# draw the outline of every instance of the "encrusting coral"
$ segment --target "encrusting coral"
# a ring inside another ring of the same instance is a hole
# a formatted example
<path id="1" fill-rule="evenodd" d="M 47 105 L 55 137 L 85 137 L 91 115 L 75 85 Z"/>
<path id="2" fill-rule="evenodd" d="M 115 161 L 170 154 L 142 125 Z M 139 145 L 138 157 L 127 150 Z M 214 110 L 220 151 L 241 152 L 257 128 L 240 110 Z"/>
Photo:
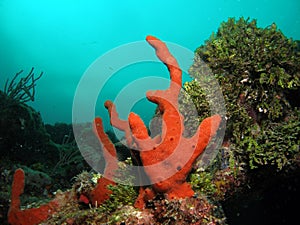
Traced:
<path id="1" fill-rule="evenodd" d="M 157 195 L 163 196 L 169 200 L 191 197 L 195 194 L 190 185 L 186 180 L 188 175 L 196 161 L 217 131 L 221 122 L 221 116 L 217 115 L 212 116 L 203 120 L 195 134 L 189 138 L 184 137 L 183 134 L 185 128 L 183 124 L 183 117 L 179 111 L 178 104 L 178 98 L 182 85 L 182 72 L 176 60 L 169 51 L 165 43 L 152 36 L 147 36 L 146 40 L 156 51 L 157 56 L 167 67 L 170 73 L 170 86 L 165 90 L 148 91 L 147 96 L 148 100 L 157 104 L 162 116 L 162 133 L 152 139 L 149 135 L 147 129 L 140 117 L 134 113 L 130 113 L 128 121 L 119 119 L 115 105 L 108 100 L 105 105 L 109 112 L 112 125 L 125 132 L 128 147 L 132 148 L 131 152 L 133 160 L 137 160 L 138 165 L 142 165 L 145 172 L 152 184 L 150 187 L 140 187 L 139 195 L 136 200 L 135 207 L 142 210 L 148 200 L 154 200 Z M 111 185 L 116 186 L 115 178 L 117 177 L 118 163 L 115 147 L 104 130 L 101 118 L 95 118 L 94 123 L 94 131 L 100 142 L 101 143 L 106 164 L 103 176 L 99 178 L 96 187 L 89 193 L 74 197 L 66 192 L 65 196 L 70 196 L 71 201 L 78 201 L 96 206 L 107 201 L 112 193 Z M 63 201 L 59 203 L 60 198 L 56 198 L 49 203 L 38 208 L 34 208 L 25 210 L 21 210 L 19 196 L 23 193 L 25 174 L 20 169 L 15 172 L 12 190 L 12 202 L 8 216 L 10 224 L 14 225 L 23 224 L 36 224 L 45 220 L 59 209 Z M 33 220 L 33 216 L 38 217 Z"/>

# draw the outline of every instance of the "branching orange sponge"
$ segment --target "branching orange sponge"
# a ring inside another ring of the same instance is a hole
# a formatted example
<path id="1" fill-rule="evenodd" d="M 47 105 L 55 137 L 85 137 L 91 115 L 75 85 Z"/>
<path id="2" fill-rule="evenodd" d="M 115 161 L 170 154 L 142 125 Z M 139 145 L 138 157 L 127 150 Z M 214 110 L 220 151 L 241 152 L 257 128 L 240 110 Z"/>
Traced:
<path id="1" fill-rule="evenodd" d="M 221 122 L 221 117 L 217 115 L 212 116 L 203 120 L 194 136 L 190 138 L 183 137 L 184 128 L 182 115 L 179 111 L 178 100 L 179 94 L 182 87 L 182 72 L 177 61 L 170 53 L 165 43 L 152 36 L 147 36 L 146 40 L 156 51 L 157 56 L 168 68 L 170 75 L 170 86 L 165 90 L 148 91 L 146 95 L 148 100 L 158 105 L 163 120 L 162 127 L 162 134 L 152 139 L 149 135 L 146 127 L 140 117 L 134 113 L 130 113 L 128 121 L 119 119 L 115 107 L 112 102 L 108 101 L 104 104 L 109 112 L 111 120 L 111 124 L 117 128 L 124 131 L 128 146 L 133 146 L 138 149 L 141 162 L 145 171 L 152 183 L 152 189 L 146 188 L 141 188 L 139 197 L 136 202 L 137 207 L 142 208 L 145 201 L 154 197 L 156 193 L 164 193 L 168 199 L 190 197 L 195 194 L 191 187 L 186 181 L 187 176 L 191 170 L 194 163 L 204 150 L 213 136 L 215 135 Z"/>

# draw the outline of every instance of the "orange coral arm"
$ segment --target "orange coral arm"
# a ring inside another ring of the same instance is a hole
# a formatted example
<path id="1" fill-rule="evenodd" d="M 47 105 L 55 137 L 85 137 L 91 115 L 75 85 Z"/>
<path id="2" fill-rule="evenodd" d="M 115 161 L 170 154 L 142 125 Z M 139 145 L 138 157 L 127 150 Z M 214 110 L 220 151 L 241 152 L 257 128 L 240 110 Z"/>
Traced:
<path id="1" fill-rule="evenodd" d="M 102 146 L 103 152 L 103 156 L 105 160 L 106 164 L 104 172 L 103 177 L 99 178 L 97 182 L 97 186 L 91 191 L 90 196 L 89 195 L 92 204 L 94 205 L 98 205 L 102 203 L 109 198 L 112 192 L 108 189 L 108 185 L 115 185 L 115 182 L 113 181 L 116 171 L 118 168 L 118 164 L 116 150 L 113 144 L 110 140 L 108 136 L 104 131 L 102 120 L 101 118 L 95 118 L 94 123 L 94 131 L 98 138 Z"/>
<path id="2" fill-rule="evenodd" d="M 116 108 L 112 101 L 107 100 L 105 103 L 105 106 L 109 112 L 110 120 L 111 125 L 117 128 L 122 131 L 124 131 L 127 144 L 128 147 L 132 147 L 133 143 L 130 128 L 128 122 L 128 121 L 120 119 L 116 110 Z"/>
<path id="3" fill-rule="evenodd" d="M 149 34 L 146 38 L 147 42 L 153 47 L 155 48 L 157 57 L 164 63 L 165 63 L 170 73 L 170 76 L 171 80 L 181 87 L 182 83 L 182 72 L 176 60 L 169 51 L 165 43 L 162 42 L 162 41 L 155 37 L 150 35 Z"/>
<path id="4" fill-rule="evenodd" d="M 56 212 L 59 208 L 59 202 L 55 199 L 48 203 L 37 208 L 34 208 L 23 210 L 20 209 L 21 204 L 20 200 L 20 196 L 23 194 L 25 182 L 25 172 L 21 169 L 16 169 L 13 180 L 11 198 L 11 203 L 8 214 L 8 220 L 9 224 L 14 225 L 32 225 L 39 224 L 47 219 L 51 215 Z"/>
<path id="5" fill-rule="evenodd" d="M 102 146 L 103 152 L 103 156 L 105 160 L 106 164 L 104 172 L 104 176 L 109 179 L 113 179 L 115 172 L 118 168 L 118 164 L 117 155 L 115 147 L 111 141 L 108 136 L 104 131 L 102 120 L 101 118 L 95 118 L 94 123 L 94 131 L 97 136 Z"/>

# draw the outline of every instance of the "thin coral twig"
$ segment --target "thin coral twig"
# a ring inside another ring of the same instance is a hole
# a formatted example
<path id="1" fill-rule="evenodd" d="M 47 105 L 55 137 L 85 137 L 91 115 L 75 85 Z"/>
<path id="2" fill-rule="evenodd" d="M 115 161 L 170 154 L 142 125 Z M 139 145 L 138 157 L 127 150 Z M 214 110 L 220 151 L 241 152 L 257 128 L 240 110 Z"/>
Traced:
<path id="1" fill-rule="evenodd" d="M 39 76 L 35 78 L 34 73 L 34 67 L 32 67 L 32 68 L 27 76 L 20 78 L 19 82 L 15 81 L 23 72 L 23 70 L 17 73 L 16 74 L 10 82 L 8 78 L 7 80 L 4 87 L 4 93 L 10 98 L 23 103 L 30 101 L 34 101 L 35 91 L 36 81 L 40 79 L 43 74 L 43 72 L 41 72 Z"/>

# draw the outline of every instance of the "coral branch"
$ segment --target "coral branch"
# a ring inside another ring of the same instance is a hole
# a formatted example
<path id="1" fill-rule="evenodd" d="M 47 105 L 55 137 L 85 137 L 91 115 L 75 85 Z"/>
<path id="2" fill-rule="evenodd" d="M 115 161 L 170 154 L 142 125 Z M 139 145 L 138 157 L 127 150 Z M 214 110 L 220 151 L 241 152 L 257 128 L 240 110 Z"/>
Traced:
<path id="1" fill-rule="evenodd" d="M 109 112 L 110 120 L 111 125 L 124 132 L 127 145 L 127 146 L 130 150 L 130 153 L 134 164 L 142 167 L 139 155 L 139 152 L 134 149 L 136 149 L 136 145 L 133 140 L 130 127 L 128 121 L 120 119 L 116 110 L 116 106 L 111 101 L 107 100 L 104 104 L 108 111 Z M 143 173 L 139 167 L 139 175 L 142 180 L 141 173 Z"/>
<path id="2" fill-rule="evenodd" d="M 9 79 L 6 81 L 4 89 L 4 93 L 10 98 L 18 101 L 24 103 L 30 101 L 34 101 L 36 81 L 40 79 L 43 74 L 43 72 L 41 72 L 39 76 L 35 78 L 34 75 L 34 68 L 32 68 L 27 76 L 23 77 L 18 81 L 20 82 L 16 82 L 16 80 L 19 76 L 19 75 L 23 73 L 23 69 L 15 75 L 13 79 L 9 82 Z"/>
<path id="3" fill-rule="evenodd" d="M 11 204 L 10 209 L 19 209 L 21 205 L 20 198 L 20 197 L 23 193 L 25 184 L 25 174 L 23 170 L 21 169 L 17 169 L 15 172 L 13 180 L 11 198 Z"/>
<path id="4" fill-rule="evenodd" d="M 182 72 L 178 64 L 176 59 L 172 56 L 167 47 L 166 44 L 161 41 L 157 38 L 153 36 L 148 35 L 146 38 L 147 42 L 153 47 L 155 48 L 157 57 L 166 65 L 170 73 L 170 76 L 171 80 L 181 87 L 182 83 Z"/>
<path id="5" fill-rule="evenodd" d="M 104 130 L 101 118 L 95 118 L 94 123 L 94 131 L 97 135 L 99 140 L 102 145 L 103 152 L 103 156 L 106 162 L 106 164 L 104 172 L 103 177 L 99 178 L 97 182 L 97 186 L 91 191 L 90 196 L 91 203 L 94 205 L 98 205 L 102 203 L 109 198 L 112 192 L 112 191 L 108 189 L 108 185 L 115 185 L 115 182 L 113 181 L 115 174 L 116 170 L 118 169 L 117 158 L 116 150 L 113 144 L 110 140 L 108 136 L 104 131 Z"/>
<path id="6" fill-rule="evenodd" d="M 128 122 L 128 121 L 120 119 L 116 110 L 116 108 L 112 101 L 107 100 L 105 103 L 105 106 L 109 112 L 110 120 L 111 125 L 122 131 L 124 131 L 127 144 L 128 148 L 133 147 L 133 142 L 130 129 Z"/>
<path id="7" fill-rule="evenodd" d="M 102 144 L 103 150 L 103 155 L 105 159 L 106 163 L 105 171 L 104 172 L 104 176 L 108 178 L 109 179 L 113 179 L 115 172 L 118 168 L 117 160 L 117 156 L 115 147 L 111 141 L 110 140 L 108 136 L 104 131 L 104 130 L 101 118 L 95 118 L 94 125 L 94 132 L 97 134 L 101 144 Z"/>

